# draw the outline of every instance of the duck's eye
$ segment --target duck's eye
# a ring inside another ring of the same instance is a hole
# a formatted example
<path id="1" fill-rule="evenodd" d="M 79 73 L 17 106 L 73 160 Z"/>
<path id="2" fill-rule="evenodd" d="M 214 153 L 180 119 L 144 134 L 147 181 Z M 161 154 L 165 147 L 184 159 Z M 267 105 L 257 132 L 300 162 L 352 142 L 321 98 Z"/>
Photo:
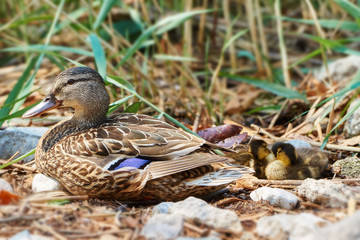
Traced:
<path id="1" fill-rule="evenodd" d="M 75 80 L 73 79 L 69 79 L 67 82 L 68 85 L 71 85 L 75 83 Z"/>

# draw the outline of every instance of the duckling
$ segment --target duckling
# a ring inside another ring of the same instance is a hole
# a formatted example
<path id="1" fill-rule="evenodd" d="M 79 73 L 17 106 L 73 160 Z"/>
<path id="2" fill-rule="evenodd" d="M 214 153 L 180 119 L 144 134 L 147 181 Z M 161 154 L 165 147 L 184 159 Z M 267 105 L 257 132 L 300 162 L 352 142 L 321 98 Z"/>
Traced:
<path id="1" fill-rule="evenodd" d="M 266 178 L 265 171 L 266 166 L 271 162 L 275 160 L 275 156 L 274 155 L 268 147 L 267 143 L 265 141 L 261 140 L 252 140 L 250 143 L 249 147 L 249 151 L 254 157 L 254 165 L 253 167 L 255 171 L 255 175 L 256 177 L 265 179 Z"/>
<path id="2" fill-rule="evenodd" d="M 327 158 L 325 154 L 313 148 L 300 148 L 296 149 L 292 144 L 282 142 L 278 142 L 272 146 L 272 150 L 276 156 L 276 160 L 272 162 L 266 167 L 265 172 L 266 177 L 271 180 L 278 180 L 293 179 L 302 180 L 308 178 L 313 178 L 317 179 L 321 177 L 321 175 L 328 166 L 328 162 Z"/>

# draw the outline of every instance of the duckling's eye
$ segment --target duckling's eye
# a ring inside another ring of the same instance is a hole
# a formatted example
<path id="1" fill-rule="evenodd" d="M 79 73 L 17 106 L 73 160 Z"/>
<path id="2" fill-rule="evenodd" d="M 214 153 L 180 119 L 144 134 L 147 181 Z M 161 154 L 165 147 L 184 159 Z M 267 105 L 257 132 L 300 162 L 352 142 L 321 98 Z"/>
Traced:
<path id="1" fill-rule="evenodd" d="M 71 85 L 75 83 L 75 80 L 73 79 L 69 79 L 67 82 L 68 85 Z"/>

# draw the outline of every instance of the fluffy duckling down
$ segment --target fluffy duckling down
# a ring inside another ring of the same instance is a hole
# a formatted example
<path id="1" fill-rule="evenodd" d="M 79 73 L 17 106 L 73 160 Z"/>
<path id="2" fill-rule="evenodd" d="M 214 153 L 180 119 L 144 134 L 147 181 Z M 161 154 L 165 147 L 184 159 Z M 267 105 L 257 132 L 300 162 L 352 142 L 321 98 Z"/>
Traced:
<path id="1" fill-rule="evenodd" d="M 268 164 L 265 169 L 265 174 L 267 179 L 274 180 L 278 180 L 293 179 L 302 180 L 308 178 L 312 178 L 319 179 L 324 171 L 328 165 L 328 160 L 326 155 L 320 151 L 316 149 L 312 148 L 295 148 L 292 144 L 281 142 L 277 142 L 272 147 L 272 152 L 275 154 L 276 160 Z"/>
<path id="2" fill-rule="evenodd" d="M 274 155 L 268 147 L 267 143 L 265 141 L 261 140 L 252 140 L 249 145 L 249 151 L 254 157 L 254 165 L 253 167 L 255 171 L 255 176 L 259 178 L 265 179 L 266 178 L 265 171 L 266 166 L 270 163 L 275 160 L 275 156 Z"/>

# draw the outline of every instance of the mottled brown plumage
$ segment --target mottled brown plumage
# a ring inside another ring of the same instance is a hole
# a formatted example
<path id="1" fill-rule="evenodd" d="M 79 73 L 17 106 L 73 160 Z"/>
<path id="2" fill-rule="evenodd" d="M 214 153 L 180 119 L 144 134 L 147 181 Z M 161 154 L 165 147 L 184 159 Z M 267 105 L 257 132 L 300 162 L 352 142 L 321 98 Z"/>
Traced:
<path id="1" fill-rule="evenodd" d="M 27 118 L 36 116 L 50 109 L 60 106 L 68 106 L 74 108 L 74 114 L 70 119 L 62 121 L 52 127 L 48 131 L 40 140 L 36 150 L 35 161 L 40 172 L 57 180 L 70 192 L 77 195 L 87 195 L 92 197 L 113 198 L 124 200 L 153 199 L 160 200 L 178 200 L 191 195 L 200 196 L 223 188 L 246 173 L 251 172 L 246 168 L 233 168 L 224 163 L 229 158 L 212 154 L 210 150 L 213 145 L 200 138 L 172 126 L 160 120 L 145 115 L 124 113 L 106 118 L 109 102 L 109 97 L 105 89 L 103 80 L 97 72 L 87 67 L 76 67 L 64 71 L 58 75 L 55 85 L 47 98 L 37 106 L 25 113 L 23 117 Z M 127 166 L 118 168 L 126 159 L 139 157 L 146 163 L 140 167 Z"/>

